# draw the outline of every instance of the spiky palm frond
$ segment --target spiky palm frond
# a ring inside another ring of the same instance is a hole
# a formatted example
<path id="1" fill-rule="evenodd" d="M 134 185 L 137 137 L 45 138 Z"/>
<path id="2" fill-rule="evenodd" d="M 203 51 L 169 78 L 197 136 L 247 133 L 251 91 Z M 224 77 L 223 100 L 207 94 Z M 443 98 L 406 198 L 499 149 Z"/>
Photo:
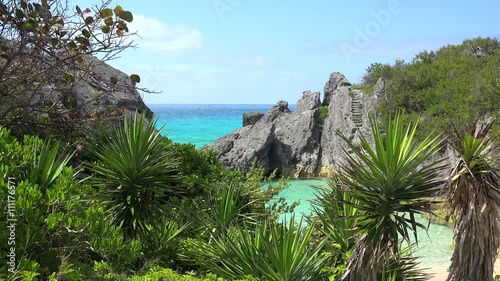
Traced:
<path id="1" fill-rule="evenodd" d="M 455 130 L 455 138 L 448 140 L 460 157 L 452 170 L 446 191 L 446 198 L 452 213 L 458 217 L 455 228 L 455 247 L 447 281 L 467 281 L 478 280 L 493 281 L 493 267 L 497 256 L 500 243 L 500 177 L 493 167 L 494 163 L 498 163 L 498 156 L 491 155 L 497 145 L 498 136 L 489 136 L 494 119 L 482 125 L 476 123 L 469 127 L 463 136 Z"/>
<path id="2" fill-rule="evenodd" d="M 116 129 L 112 137 L 97 145 L 93 151 L 99 160 L 97 163 L 90 163 L 89 166 L 95 174 L 93 181 L 97 184 L 101 184 L 105 186 L 98 199 L 103 201 L 107 206 L 108 213 L 112 218 L 114 223 L 121 227 L 128 239 L 140 234 L 147 234 L 150 225 L 154 224 L 164 212 L 164 204 L 163 200 L 175 191 L 172 186 L 178 179 L 177 162 L 172 151 L 160 148 L 160 132 L 156 131 L 155 122 L 148 122 L 144 114 L 140 115 L 136 113 L 133 117 L 125 117 L 123 127 Z"/>
<path id="3" fill-rule="evenodd" d="M 438 176 L 442 168 L 441 161 L 429 162 L 430 157 L 434 155 L 440 147 L 440 142 L 437 137 L 428 137 L 418 143 L 414 139 L 418 121 L 408 125 L 404 125 L 400 114 L 396 114 L 393 119 L 386 122 L 383 133 L 374 116 L 370 118 L 373 140 L 373 146 L 367 138 L 361 137 L 359 146 L 344 136 L 341 136 L 353 154 L 346 153 L 347 157 L 336 177 L 346 186 L 346 190 L 357 203 L 353 204 L 360 212 L 357 218 L 357 239 L 343 280 L 376 280 L 376 274 L 390 258 L 396 256 L 400 248 L 399 243 L 404 240 L 411 246 L 410 237 L 414 236 L 418 242 L 416 231 L 418 227 L 425 229 L 425 226 L 415 221 L 415 214 L 430 212 L 428 197 L 433 196 L 438 190 L 442 182 Z"/>
<path id="4" fill-rule="evenodd" d="M 352 249 L 354 245 L 355 239 L 356 218 L 359 210 L 353 205 L 358 202 L 353 201 L 349 193 L 345 191 L 339 181 L 334 179 L 329 184 L 329 188 L 318 189 L 316 196 L 311 205 L 315 216 L 318 220 L 318 225 L 322 234 L 327 238 L 337 260 L 344 260 L 346 256 Z"/>
<path id="5" fill-rule="evenodd" d="M 33 140 L 32 148 L 33 154 L 33 163 L 28 170 L 28 177 L 31 182 L 38 185 L 43 192 L 53 184 L 57 178 L 62 172 L 70 160 L 74 153 L 60 153 L 62 146 L 60 141 L 49 140 L 43 141 L 39 141 Z"/>
<path id="6" fill-rule="evenodd" d="M 250 275 L 260 280 L 283 281 L 306 280 L 322 280 L 324 273 L 322 269 L 326 266 L 327 256 L 321 255 L 325 240 L 313 244 L 310 239 L 314 229 L 314 222 L 305 227 L 301 220 L 297 223 L 292 215 L 290 221 L 282 223 L 268 220 L 256 226 L 252 225 L 250 228 L 238 226 L 231 229 L 227 235 L 217 237 L 212 244 L 207 245 L 203 252 L 205 265 L 218 275 L 229 280 L 235 280 Z"/>

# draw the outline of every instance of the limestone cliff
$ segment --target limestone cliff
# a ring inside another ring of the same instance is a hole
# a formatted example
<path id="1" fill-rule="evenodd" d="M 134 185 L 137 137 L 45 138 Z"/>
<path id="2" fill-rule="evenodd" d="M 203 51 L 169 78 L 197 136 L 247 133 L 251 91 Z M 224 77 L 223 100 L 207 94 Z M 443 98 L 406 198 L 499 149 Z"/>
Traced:
<path id="1" fill-rule="evenodd" d="M 267 172 L 277 169 L 281 175 L 295 177 L 305 177 L 326 176 L 333 170 L 343 155 L 344 144 L 336 132 L 355 140 L 362 134 L 370 138 L 368 115 L 374 108 L 379 98 L 384 96 L 385 87 L 382 80 L 378 82 L 373 93 L 367 93 L 351 88 L 351 84 L 344 75 L 335 71 L 325 85 L 325 98 L 321 101 L 319 92 L 305 91 L 296 105 L 296 110 L 292 112 L 288 109 L 288 103 L 283 101 L 278 102 L 270 111 L 258 119 L 253 125 L 249 124 L 218 140 L 205 148 L 214 150 L 221 161 L 226 167 L 245 172 L 249 169 L 254 158 L 258 159 Z M 319 109 L 322 104 L 328 107 L 328 116 L 324 119 L 320 118 Z"/>

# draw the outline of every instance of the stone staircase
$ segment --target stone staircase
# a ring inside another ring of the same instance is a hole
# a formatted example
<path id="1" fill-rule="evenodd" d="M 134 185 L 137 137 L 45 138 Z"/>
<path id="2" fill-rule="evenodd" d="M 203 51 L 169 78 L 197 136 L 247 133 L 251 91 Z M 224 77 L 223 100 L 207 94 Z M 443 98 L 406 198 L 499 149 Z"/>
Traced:
<path id="1" fill-rule="evenodd" d="M 361 102 L 361 96 L 360 98 L 361 91 L 357 90 L 353 90 L 351 94 L 351 99 L 352 97 L 351 104 L 351 117 L 354 124 L 356 128 L 362 127 L 363 125 L 363 106 Z"/>

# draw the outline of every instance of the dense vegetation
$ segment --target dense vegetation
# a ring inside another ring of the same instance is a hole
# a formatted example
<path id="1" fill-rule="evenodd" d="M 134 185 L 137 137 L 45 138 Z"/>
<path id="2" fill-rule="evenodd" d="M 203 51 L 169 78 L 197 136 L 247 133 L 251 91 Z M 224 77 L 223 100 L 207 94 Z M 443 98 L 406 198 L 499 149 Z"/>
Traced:
<path id="1" fill-rule="evenodd" d="M 448 133 L 452 123 L 458 135 L 449 142 L 461 157 L 444 191 L 458 222 L 456 231 L 457 241 L 449 280 L 492 280 L 492 264 L 498 252 L 500 223 L 497 218 L 500 204 L 499 177 L 492 167 L 497 159 L 488 155 L 498 142 L 490 123 L 478 129 L 461 130 L 475 117 L 498 116 L 500 69 L 500 43 L 494 38 L 468 40 L 459 46 L 447 46 L 435 52 L 421 52 L 410 64 L 398 60 L 394 65 L 374 64 L 370 66 L 362 87 L 369 88 L 382 76 L 387 82 L 387 98 L 381 109 L 387 113 L 382 131 L 378 119 L 371 120 L 374 145 L 362 138 L 360 145 L 343 138 L 352 154 L 347 154 L 342 166 L 316 200 L 312 217 L 296 221 L 293 215 L 283 222 L 279 215 L 294 209 L 275 197 L 286 185 L 286 181 L 273 181 L 273 175 L 267 178 L 257 164 L 247 175 L 226 170 L 210 151 L 197 151 L 193 145 L 174 143 L 155 130 L 155 122 L 136 112 L 122 112 L 123 123 L 94 134 L 72 134 L 84 128 L 79 121 L 100 121 L 106 114 L 76 118 L 78 104 L 59 90 L 70 88 L 82 77 L 74 77 L 68 70 L 74 67 L 87 73 L 83 63 L 89 55 L 105 54 L 104 60 L 131 46 L 124 41 L 133 15 L 119 6 L 109 9 L 110 0 L 89 10 L 77 8 L 71 13 L 62 1 L 3 1 L 0 5 L 2 28 L 0 32 L 0 152 L 0 207 L 0 256 L 8 258 L 0 266 L 0 279 L 17 280 L 253 280 L 422 280 L 423 276 L 412 253 L 410 237 L 417 239 L 415 229 L 427 227 L 415 222 L 415 215 L 428 212 L 429 198 L 439 191 L 441 165 L 427 160 L 439 149 L 440 137 L 430 137 L 430 127 Z M 424 116 L 421 126 L 410 116 L 389 113 L 400 110 Z M 111 89 L 120 82 L 113 77 L 106 84 Z M 136 84 L 140 79 L 136 74 L 127 78 Z M 327 108 L 321 108 L 321 117 L 328 115 Z"/>
<path id="2" fill-rule="evenodd" d="M 369 66 L 363 80 L 364 86 L 373 86 L 379 78 L 385 78 L 387 95 L 380 108 L 381 112 L 392 112 L 403 109 L 408 113 L 425 117 L 419 130 L 424 136 L 432 130 L 453 134 L 450 124 L 454 124 L 462 133 L 466 124 L 470 124 L 475 118 L 494 117 L 499 117 L 500 111 L 500 41 L 496 38 L 474 38 L 476 39 L 465 40 L 462 44 L 445 46 L 436 51 L 424 51 L 416 55 L 411 62 L 396 60 L 394 64 L 388 64 L 374 63 Z M 495 133 L 500 132 L 499 125 L 492 129 Z"/>
<path id="3" fill-rule="evenodd" d="M 417 124 L 405 126 L 399 114 L 386 121 L 383 135 L 375 118 L 372 122 L 375 146 L 364 140 L 358 146 L 345 139 L 354 154 L 347 157 L 344 166 L 334 177 L 331 185 L 316 200 L 314 215 L 307 223 L 296 222 L 293 216 L 287 221 L 278 220 L 278 215 L 288 210 L 281 200 L 272 199 L 287 183 L 281 182 L 274 185 L 257 166 L 246 175 L 224 169 L 210 151 L 198 151 L 191 145 L 174 144 L 154 130 L 155 122 L 147 122 L 144 115 L 130 116 L 111 136 L 97 136 L 81 142 L 69 143 L 26 135 L 22 140 L 12 136 L 7 128 L 0 128 L 0 172 L 1 176 L 0 202 L 5 208 L 0 221 L 0 228 L 6 230 L 0 237 L 1 255 L 9 258 L 9 262 L 1 265 L 1 276 L 16 280 L 317 280 L 422 280 L 423 276 L 409 248 L 404 248 L 417 227 L 426 228 L 413 220 L 416 214 L 428 212 L 428 197 L 438 192 L 440 162 L 423 164 L 439 148 L 437 138 L 427 138 L 420 143 L 414 140 Z M 472 192 L 488 192 L 491 216 L 498 212 L 498 176 L 491 168 L 483 155 L 489 151 L 494 140 L 486 137 L 488 126 L 478 135 L 468 135 L 465 142 L 457 142 L 471 173 L 477 170 L 489 183 Z M 451 182 L 450 198 L 458 211 L 462 201 L 453 198 L 456 189 L 483 183 L 474 183 L 463 168 L 458 186 Z M 466 232 L 489 233 L 498 226 L 494 223 L 482 223 L 480 213 L 473 228 Z M 482 236 L 482 243 L 489 243 L 487 260 L 494 261 L 497 242 L 490 244 L 492 236 Z M 491 265 L 481 270 L 481 276 L 492 276 Z M 467 204 L 478 204 L 472 195 Z M 457 276 L 470 274 L 458 271 Z"/>
<path id="4" fill-rule="evenodd" d="M 245 177 L 238 173 L 225 170 L 211 152 L 198 151 L 191 145 L 174 144 L 154 130 L 155 122 L 145 122 L 144 115 L 127 118 L 123 127 L 119 127 L 110 138 L 85 139 L 85 143 L 68 144 L 53 140 L 43 140 L 28 135 L 19 140 L 12 136 L 7 128 L 0 128 L 0 172 L 2 176 L 0 198 L 1 205 L 5 206 L 1 218 L 0 254 L 5 257 L 11 256 L 12 264 L 2 263 L 0 278 L 10 277 L 14 280 L 89 280 L 123 280 L 135 274 L 145 274 L 171 276 L 173 272 L 157 267 L 177 269 L 183 271 L 194 269 L 203 272 L 207 269 L 197 262 L 196 256 L 203 254 L 200 247 L 221 236 L 230 227 L 244 225 L 248 228 L 265 219 L 276 220 L 274 210 L 283 205 L 278 202 L 272 207 L 264 208 L 274 194 L 284 187 L 283 183 L 262 188 L 262 170 L 256 169 Z M 217 280 L 209 275 L 207 280 Z"/>
<path id="5" fill-rule="evenodd" d="M 120 6 L 111 7 L 110 1 L 96 1 L 100 4 L 82 8 L 70 5 L 68 1 L 60 0 L 49 1 L 3 0 L 0 3 L 0 100 L 0 125 L 11 127 L 11 133 L 20 136 L 27 133 L 34 135 L 53 136 L 83 135 L 88 133 L 90 123 L 91 131 L 98 125 L 101 116 L 114 117 L 121 115 L 123 108 L 115 104 L 105 104 L 110 94 L 116 92 L 122 92 L 132 88 L 141 78 L 137 75 L 121 75 L 117 72 L 103 73 L 97 69 L 101 61 L 111 60 L 122 51 L 133 46 L 127 24 L 133 21 L 133 14 Z M 106 79 L 99 78 L 99 87 L 84 87 L 92 84 L 95 77 L 108 75 Z M 78 89 L 87 89 L 78 93 Z M 82 93 L 88 98 L 81 98 Z"/>

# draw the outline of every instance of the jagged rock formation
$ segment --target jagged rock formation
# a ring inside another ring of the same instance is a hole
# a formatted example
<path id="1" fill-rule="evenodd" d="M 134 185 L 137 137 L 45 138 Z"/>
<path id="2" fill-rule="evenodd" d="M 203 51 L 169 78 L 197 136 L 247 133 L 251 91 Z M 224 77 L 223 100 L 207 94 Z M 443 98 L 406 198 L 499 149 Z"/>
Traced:
<path id="1" fill-rule="evenodd" d="M 229 135 L 217 140 L 208 147 L 217 151 L 218 157 L 226 167 L 246 172 L 251 167 L 252 161 L 256 158 L 268 172 L 277 168 L 283 174 L 303 177 L 313 174 L 317 164 L 319 149 L 319 129 L 318 125 L 320 100 L 320 92 L 313 93 L 307 91 L 303 93 L 303 97 L 297 104 L 297 111 L 291 112 L 288 108 L 288 103 L 284 101 L 279 102 L 255 124 L 243 127 Z"/>
<path id="2" fill-rule="evenodd" d="M 41 60 L 37 57 L 29 57 L 17 60 L 19 67 L 0 62 L 0 67 L 3 71 L 4 78 L 0 87 L 0 98 L 4 99 L 0 106 L 0 125 L 8 127 L 21 135 L 27 133 L 50 136 L 55 135 L 90 135 L 101 129 L 107 130 L 120 123 L 124 114 L 129 114 L 136 111 L 145 112 L 148 117 L 152 117 L 153 113 L 144 103 L 134 83 L 128 75 L 90 55 L 79 57 L 79 60 L 58 59 L 57 54 L 53 56 L 44 56 Z M 24 88 L 12 86 L 23 82 Z"/>
<path id="3" fill-rule="evenodd" d="M 127 74 L 101 61 L 94 57 L 86 56 L 84 62 L 88 71 L 84 73 L 84 78 L 78 74 L 76 69 L 73 74 L 76 78 L 74 83 L 69 90 L 78 104 L 76 108 L 79 115 L 83 117 L 105 111 L 110 114 L 113 110 L 120 111 L 125 110 L 129 112 L 141 111 L 145 111 L 148 117 L 152 117 L 153 113 L 145 104 L 142 99 L 134 84 Z M 117 80 L 116 84 L 108 83 L 113 78 Z"/>
<path id="4" fill-rule="evenodd" d="M 333 92 L 332 98 L 328 106 L 328 115 L 325 121 L 321 142 L 322 149 L 320 166 L 317 175 L 322 176 L 328 176 L 336 168 L 344 153 L 344 142 L 338 134 L 339 133 L 354 141 L 358 141 L 361 134 L 370 140 L 371 134 L 368 114 L 373 113 L 379 98 L 373 93 L 363 93 L 361 90 L 353 89 L 349 86 L 345 86 L 339 85 L 337 89 Z"/>
<path id="5" fill-rule="evenodd" d="M 329 80 L 325 83 L 324 90 L 324 99 L 322 105 L 327 106 L 329 105 L 333 96 L 335 91 L 337 91 L 339 87 L 342 87 L 351 86 L 351 84 L 346 77 L 342 74 L 338 72 L 333 72 L 330 76 Z"/>
<path id="6" fill-rule="evenodd" d="M 254 112 L 250 113 L 244 113 L 243 116 L 243 126 L 253 125 L 264 116 L 264 113 L 258 112 Z"/>
<path id="7" fill-rule="evenodd" d="M 249 169 L 254 158 L 258 160 L 267 172 L 277 169 L 281 175 L 295 177 L 304 177 L 327 176 L 333 171 L 344 153 L 343 148 L 343 142 L 336 132 L 340 133 L 354 140 L 361 134 L 370 137 L 368 115 L 375 106 L 379 97 L 385 96 L 381 90 L 376 94 L 372 93 L 364 93 L 359 90 L 351 89 L 351 84 L 344 75 L 334 72 L 325 86 L 325 97 L 322 103 L 319 92 L 304 91 L 301 99 L 297 102 L 295 111 L 291 113 L 286 102 L 280 101 L 254 124 L 243 127 L 205 147 L 214 150 L 223 164 L 229 168 L 245 172 Z M 321 104 L 328 106 L 329 112 L 325 120 L 321 119 L 319 115 L 319 109 Z M 385 89 L 381 81 L 378 89 Z"/>

